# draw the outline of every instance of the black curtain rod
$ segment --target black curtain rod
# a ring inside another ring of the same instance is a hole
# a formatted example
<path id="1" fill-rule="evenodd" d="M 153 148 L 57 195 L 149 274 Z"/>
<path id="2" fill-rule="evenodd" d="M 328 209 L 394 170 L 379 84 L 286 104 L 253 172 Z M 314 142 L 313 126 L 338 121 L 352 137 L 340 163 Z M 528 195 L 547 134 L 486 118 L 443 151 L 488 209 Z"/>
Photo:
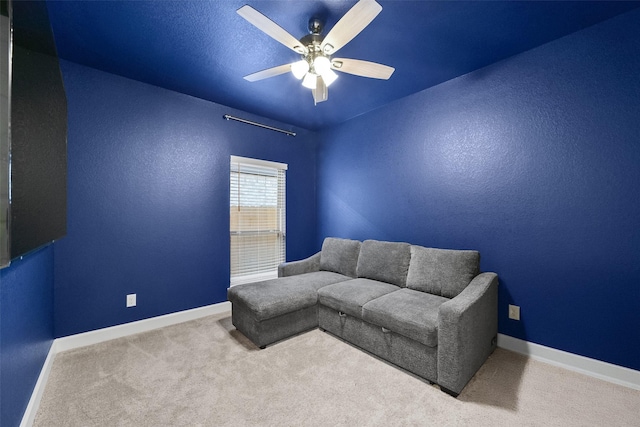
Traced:
<path id="1" fill-rule="evenodd" d="M 296 136 L 297 133 L 277 128 L 263 124 L 244 119 L 225 114 L 223 118 L 227 120 L 233 120 L 259 127 L 274 131 L 283 133 L 289 136 Z"/>

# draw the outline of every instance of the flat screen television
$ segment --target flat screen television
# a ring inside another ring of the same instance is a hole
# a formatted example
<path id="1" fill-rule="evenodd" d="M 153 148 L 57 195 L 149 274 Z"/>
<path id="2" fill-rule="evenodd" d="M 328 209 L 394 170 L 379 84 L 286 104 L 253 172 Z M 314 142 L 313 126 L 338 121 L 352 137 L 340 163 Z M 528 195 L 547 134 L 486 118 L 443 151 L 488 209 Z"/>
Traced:
<path id="1" fill-rule="evenodd" d="M 0 217 L 1 223 L 0 250 L 0 268 L 8 265 L 11 261 L 51 243 L 66 234 L 66 210 L 67 199 L 66 184 L 67 162 L 67 101 L 52 30 L 50 24 L 46 2 L 42 0 L 26 1 L 0 0 L 2 11 L 2 121 L 0 148 Z"/>
<path id="2" fill-rule="evenodd" d="M 10 8 L 9 2 L 3 0 L 1 4 L 0 25 L 0 37 L 1 41 L 0 52 L 1 63 L 0 78 L 0 89 L 1 93 L 0 104 L 0 269 L 10 263 L 10 249 L 9 194 L 10 186 L 9 181 L 10 173 L 9 169 L 10 135 L 9 128 L 11 111 L 10 106 L 11 71 L 12 43 Z"/>

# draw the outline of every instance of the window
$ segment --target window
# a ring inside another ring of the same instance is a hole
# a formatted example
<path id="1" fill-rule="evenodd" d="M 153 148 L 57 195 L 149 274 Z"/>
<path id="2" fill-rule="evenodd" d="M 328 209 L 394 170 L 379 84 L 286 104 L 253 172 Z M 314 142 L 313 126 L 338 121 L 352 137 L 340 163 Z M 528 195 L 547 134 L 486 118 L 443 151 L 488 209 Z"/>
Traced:
<path id="1" fill-rule="evenodd" d="M 285 261 L 286 220 L 285 205 L 285 184 L 286 164 L 265 161 L 235 156 L 231 156 L 230 179 L 230 257 L 231 286 L 276 277 L 278 265 Z"/>

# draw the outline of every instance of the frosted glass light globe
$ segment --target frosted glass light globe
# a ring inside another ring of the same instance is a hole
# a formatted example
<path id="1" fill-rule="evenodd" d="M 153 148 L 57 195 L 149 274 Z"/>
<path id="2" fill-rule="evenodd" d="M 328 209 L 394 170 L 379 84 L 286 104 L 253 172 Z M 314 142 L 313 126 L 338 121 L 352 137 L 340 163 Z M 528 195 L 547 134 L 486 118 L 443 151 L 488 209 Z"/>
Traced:
<path id="1" fill-rule="evenodd" d="M 328 70 L 329 72 L 331 68 L 331 64 L 330 61 L 327 57 L 323 56 L 319 56 L 314 59 L 313 65 L 314 63 L 314 69 L 318 75 L 324 75 Z"/>
<path id="2" fill-rule="evenodd" d="M 309 69 L 309 65 L 307 61 L 305 60 L 301 60 L 291 64 L 291 71 L 294 76 L 298 79 L 300 80 L 301 79 L 305 76 Z"/>
<path id="3" fill-rule="evenodd" d="M 302 85 L 307 88 L 312 89 L 316 89 L 317 79 L 317 75 L 316 75 L 312 73 L 307 73 L 303 80 Z"/>
<path id="4" fill-rule="evenodd" d="M 329 69 L 324 73 L 323 72 L 322 77 L 324 81 L 326 86 L 328 87 L 338 78 L 338 74 L 336 74 L 333 70 Z"/>

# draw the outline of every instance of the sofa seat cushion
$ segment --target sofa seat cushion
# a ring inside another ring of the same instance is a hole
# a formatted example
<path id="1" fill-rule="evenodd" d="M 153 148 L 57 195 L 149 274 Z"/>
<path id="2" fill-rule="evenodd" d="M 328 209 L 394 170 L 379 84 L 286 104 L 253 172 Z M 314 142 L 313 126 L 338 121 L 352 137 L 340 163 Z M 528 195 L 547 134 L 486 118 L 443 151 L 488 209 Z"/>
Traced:
<path id="1" fill-rule="evenodd" d="M 438 343 L 438 312 L 440 305 L 450 300 L 447 298 L 405 288 L 372 300 L 364 305 L 362 311 L 363 320 L 385 328 L 430 347 L 436 347 Z"/>
<path id="2" fill-rule="evenodd" d="M 252 313 L 258 321 L 266 320 L 271 318 L 315 305 L 317 301 L 317 288 L 350 279 L 349 277 L 335 273 L 327 272 L 313 272 L 298 275 L 235 286 L 228 289 L 228 300 L 234 304 L 238 304 Z"/>
<path id="3" fill-rule="evenodd" d="M 320 271 L 299 275 L 296 277 L 301 277 L 304 282 L 308 285 L 312 287 L 317 290 L 325 286 L 345 281 L 352 280 L 352 278 L 338 273 L 326 271 Z"/>
<path id="4" fill-rule="evenodd" d="M 465 289 L 474 277 L 479 274 L 480 258 L 479 252 L 470 250 L 453 250 L 429 248 L 413 245 L 411 249 L 411 261 L 408 272 L 406 284 L 407 288 L 425 292 L 449 298 L 454 298 Z"/>
<path id="5" fill-rule="evenodd" d="M 357 277 L 381 281 L 402 287 L 406 286 L 407 275 L 411 258 L 411 245 L 407 243 L 378 241 L 374 240 L 365 240 L 362 244 L 359 257 L 357 263 Z"/>
<path id="6" fill-rule="evenodd" d="M 325 238 L 322 247 L 320 258 L 320 270 L 334 272 L 355 278 L 357 265 L 361 242 L 354 240 L 335 238 Z"/>
<path id="7" fill-rule="evenodd" d="M 319 303 L 325 306 L 358 318 L 362 318 L 362 307 L 370 301 L 382 296 L 400 289 L 399 287 L 388 283 L 367 279 L 360 278 L 326 286 L 318 290 L 318 299 Z"/>

